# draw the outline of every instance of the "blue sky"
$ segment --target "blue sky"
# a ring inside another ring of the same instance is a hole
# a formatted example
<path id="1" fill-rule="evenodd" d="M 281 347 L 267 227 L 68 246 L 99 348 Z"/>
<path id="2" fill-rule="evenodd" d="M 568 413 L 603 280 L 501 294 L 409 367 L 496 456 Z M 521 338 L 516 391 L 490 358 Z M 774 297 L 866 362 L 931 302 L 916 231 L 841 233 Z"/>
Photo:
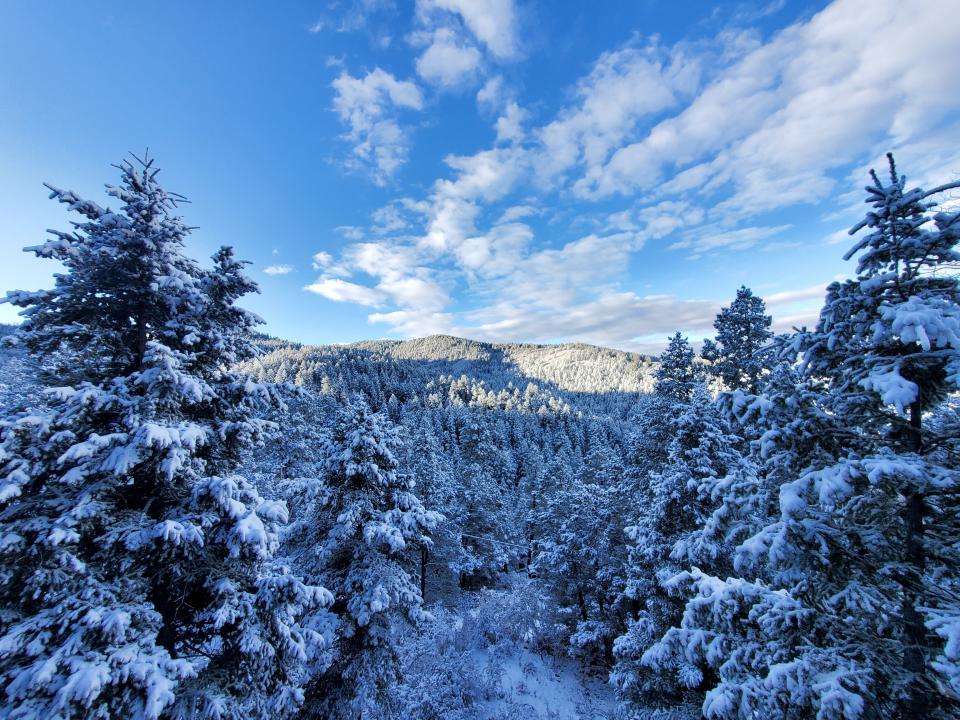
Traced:
<path id="1" fill-rule="evenodd" d="M 0 212 L 2 216 L 0 289 L 32 289 L 50 285 L 51 264 L 18 251 L 68 222 L 66 213 L 45 197 L 44 180 L 105 203 L 101 186 L 116 179 L 110 164 L 149 145 L 168 187 L 192 198 L 182 211 L 196 230 L 189 251 L 206 257 L 220 244 L 234 244 L 263 291 L 245 304 L 265 318 L 267 332 L 306 342 L 341 342 L 374 337 L 411 337 L 441 332 L 494 341 L 581 341 L 652 352 L 677 328 L 697 339 L 712 334 L 712 319 L 744 283 L 766 298 L 779 329 L 813 321 L 826 283 L 853 270 L 841 257 L 850 243 L 844 232 L 861 214 L 866 171 L 892 149 L 911 181 L 931 185 L 960 176 L 960 30 L 954 0 L 873 0 L 732 2 L 472 0 L 194 3 L 14 2 L 0 5 Z M 3 305 L 0 320 L 15 321 L 15 310 Z"/>

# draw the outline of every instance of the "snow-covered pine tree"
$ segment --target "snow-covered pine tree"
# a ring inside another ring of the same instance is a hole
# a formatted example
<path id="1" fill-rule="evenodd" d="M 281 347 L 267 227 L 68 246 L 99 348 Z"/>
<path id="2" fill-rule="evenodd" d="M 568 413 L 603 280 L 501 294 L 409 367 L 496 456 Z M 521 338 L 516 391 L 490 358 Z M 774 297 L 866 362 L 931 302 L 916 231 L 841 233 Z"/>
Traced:
<path id="1" fill-rule="evenodd" d="M 716 342 L 704 346 L 704 360 L 712 361 L 709 371 L 720 379 L 728 390 L 744 389 L 755 394 L 759 390 L 766 365 L 761 350 L 773 336 L 770 327 L 773 318 L 765 314 L 765 304 L 761 298 L 753 294 L 749 288 L 742 286 L 730 306 L 722 309 L 715 321 L 714 326 L 717 331 Z"/>
<path id="2" fill-rule="evenodd" d="M 416 550 L 418 557 L 420 591 L 425 603 L 428 595 L 428 580 L 432 577 L 440 581 L 441 587 L 431 587 L 430 594 L 435 595 L 451 576 L 461 560 L 460 527 L 453 521 L 459 510 L 458 506 L 460 495 L 454 483 L 451 461 L 444 454 L 430 423 L 424 423 L 420 415 L 412 412 L 402 430 L 409 439 L 404 445 L 405 457 L 403 471 L 416 482 L 418 495 L 426 506 L 442 514 L 445 518 L 433 531 L 430 545 L 422 544 Z M 430 565 L 443 569 L 430 574 L 429 569 Z"/>
<path id="3" fill-rule="evenodd" d="M 608 488 L 614 483 L 621 470 L 622 464 L 620 460 L 618 448 L 614 447 L 603 424 L 596 422 L 589 424 L 587 433 L 588 447 L 584 459 L 584 464 L 582 476 L 583 481 L 603 487 Z"/>
<path id="4" fill-rule="evenodd" d="M 849 503 L 863 504 L 864 497 L 880 492 L 891 509 L 899 508 L 899 522 L 886 563 L 899 566 L 891 575 L 899 585 L 903 662 L 899 703 L 902 713 L 922 718 L 940 696 L 933 664 L 957 667 L 945 657 L 938 662 L 924 622 L 926 618 L 941 631 L 960 614 L 960 600 L 937 587 L 948 577 L 956 577 L 960 552 L 954 523 L 940 513 L 943 500 L 960 492 L 960 475 L 953 464 L 942 466 L 927 452 L 944 438 L 925 436 L 923 419 L 937 409 L 948 393 L 960 390 L 960 288 L 952 270 L 960 260 L 960 212 L 940 212 L 931 218 L 932 196 L 960 187 L 959 181 L 928 190 L 906 189 L 905 176 L 898 175 L 892 154 L 888 156 L 890 180 L 886 185 L 872 170 L 867 201 L 874 209 L 850 231 L 869 230 L 844 257 L 858 256 L 857 279 L 831 285 L 816 336 L 804 359 L 811 373 L 829 382 L 834 411 L 869 437 L 869 456 L 845 459 L 813 480 L 822 495 L 829 488 L 828 512 Z M 957 642 L 948 631 L 944 638 Z M 844 486 L 832 487 L 843 478 Z"/>
<path id="5" fill-rule="evenodd" d="M 507 565 L 519 555 L 517 551 L 523 542 L 522 529 L 513 520 L 512 508 L 508 503 L 512 486 L 504 471 L 507 453 L 497 444 L 484 411 L 465 409 L 458 411 L 459 462 L 455 469 L 461 495 L 461 511 L 451 518 L 461 530 L 462 554 L 458 568 L 464 588 L 490 584 Z"/>
<path id="6" fill-rule="evenodd" d="M 678 403 L 687 403 L 697 385 L 700 374 L 694 362 L 694 354 L 686 338 L 678 331 L 669 341 L 667 348 L 660 355 L 659 362 L 654 374 L 656 379 L 655 393 L 660 396 Z"/>
<path id="7" fill-rule="evenodd" d="M 627 706 L 683 706 L 695 701 L 704 678 L 701 670 L 686 659 L 677 656 L 668 668 L 666 663 L 654 672 L 640 663 L 644 652 L 680 620 L 685 600 L 668 590 L 664 584 L 690 562 L 727 565 L 720 557 L 722 547 L 701 538 L 700 529 L 709 515 L 713 490 L 721 481 L 736 470 L 741 458 L 737 451 L 740 441 L 732 433 L 706 387 L 700 384 L 693 390 L 689 401 L 676 403 L 673 408 L 673 438 L 669 445 L 668 462 L 663 470 L 651 474 L 636 503 L 641 513 L 638 523 L 625 529 L 630 545 L 625 594 L 636 602 L 625 633 L 616 639 L 614 650 L 617 661 L 611 676 Z"/>
<path id="8" fill-rule="evenodd" d="M 417 623 L 424 615 L 418 581 L 412 574 L 406 549 L 419 544 L 429 544 L 428 533 L 443 519 L 436 512 L 426 510 L 415 494 L 413 478 L 397 472 L 396 454 L 399 443 L 395 429 L 380 415 L 372 412 L 363 399 L 358 397 L 341 409 L 326 452 L 325 488 L 328 496 L 317 522 L 317 543 L 314 548 L 317 574 L 337 597 L 332 609 L 338 620 L 338 636 L 332 664 L 312 680 L 308 689 L 308 706 L 316 717 L 353 720 L 389 717 L 391 686 L 397 682 L 400 665 L 394 641 L 396 623 Z"/>
<path id="9" fill-rule="evenodd" d="M 136 160 L 120 165 L 121 183 L 106 190 L 123 205 L 115 212 L 51 186 L 52 196 L 83 217 L 72 232 L 54 232 L 54 238 L 28 251 L 64 264 L 52 290 L 8 293 L 7 301 L 24 308 L 19 338 L 47 370 L 49 406 L 5 419 L 0 426 L 0 671 L 5 689 L 0 714 L 14 718 L 218 718 L 283 717 L 296 709 L 301 695 L 296 676 L 305 655 L 323 639 L 298 621 L 309 608 L 330 601 L 328 592 L 268 566 L 287 513 L 284 504 L 263 500 L 245 479 L 232 473 L 243 451 L 260 440 L 270 425 L 256 418 L 275 401 L 272 389 L 235 375 L 229 367 L 254 353 L 249 333 L 258 318 L 234 305 L 235 299 L 257 288 L 226 247 L 215 254 L 213 269 L 205 270 L 181 252 L 189 229 L 175 213 L 177 197 L 161 189 L 152 160 Z"/>
<path id="10" fill-rule="evenodd" d="M 872 172 L 867 199 L 874 209 L 852 231 L 871 228 L 847 257 L 860 253 L 857 278 L 831 286 L 817 328 L 795 338 L 805 362 L 793 392 L 773 397 L 765 412 L 780 416 L 762 439 L 769 477 L 780 478 L 778 518 L 738 547 L 738 568 L 759 580 L 719 579 L 694 568 L 671 582 L 693 586 L 682 622 L 643 658 L 657 668 L 674 656 L 693 657 L 717 669 L 719 682 L 705 697 L 705 715 L 726 718 L 774 712 L 843 720 L 865 717 L 955 717 L 958 710 L 958 555 L 960 533 L 955 513 L 960 480 L 955 461 L 958 437 L 936 434 L 924 421 L 939 410 L 946 392 L 956 392 L 960 375 L 960 292 L 949 267 L 957 263 L 957 212 L 931 213 L 933 196 L 960 184 L 908 191 L 891 158 L 889 185 Z"/>
<path id="11" fill-rule="evenodd" d="M 599 575 L 612 560 L 610 510 L 609 505 L 610 489 L 577 478 L 571 482 L 556 488 L 533 516 L 540 533 L 536 543 L 536 553 L 532 566 L 535 574 L 548 580 L 569 626 L 570 652 L 592 661 L 605 662 L 612 648 L 613 630 L 606 619 L 610 607 L 609 596 Z"/>

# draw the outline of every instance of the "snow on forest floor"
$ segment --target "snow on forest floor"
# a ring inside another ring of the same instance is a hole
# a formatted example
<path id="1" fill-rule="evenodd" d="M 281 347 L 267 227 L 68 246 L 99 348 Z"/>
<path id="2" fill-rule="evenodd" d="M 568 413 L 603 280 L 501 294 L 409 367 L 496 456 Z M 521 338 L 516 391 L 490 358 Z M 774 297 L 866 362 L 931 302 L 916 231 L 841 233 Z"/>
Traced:
<path id="1" fill-rule="evenodd" d="M 589 670 L 580 659 L 566 656 L 566 645 L 554 602 L 542 581 L 530 578 L 524 571 L 502 576 L 496 587 L 464 594 L 448 605 L 437 604 L 431 608 L 431 621 L 424 626 L 410 650 L 418 666 L 409 668 L 415 676 L 433 676 L 435 685 L 428 701 L 443 714 L 454 710 L 456 717 L 483 720 L 613 720 L 620 717 L 614 689 L 606 683 L 606 672 Z"/>
<path id="2" fill-rule="evenodd" d="M 582 672 L 577 662 L 532 652 L 518 647 L 515 653 L 504 657 L 492 656 L 489 651 L 475 651 L 474 657 L 481 671 L 488 669 L 499 674 L 499 687 L 503 694 L 502 698 L 489 700 L 484 703 L 483 717 L 492 719 L 508 714 L 514 715 L 522 706 L 530 710 L 523 715 L 529 718 L 559 720 L 611 720 L 618 715 L 613 689 L 604 682 L 603 678 L 592 677 Z"/>

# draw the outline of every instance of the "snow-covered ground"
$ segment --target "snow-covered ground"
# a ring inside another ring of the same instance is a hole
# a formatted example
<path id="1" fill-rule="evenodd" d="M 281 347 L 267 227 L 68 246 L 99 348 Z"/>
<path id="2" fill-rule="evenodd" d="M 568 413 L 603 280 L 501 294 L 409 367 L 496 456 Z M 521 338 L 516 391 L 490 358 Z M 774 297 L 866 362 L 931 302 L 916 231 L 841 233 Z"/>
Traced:
<path id="1" fill-rule="evenodd" d="M 615 698 L 612 688 L 606 684 L 603 677 L 592 677 L 584 673 L 575 661 L 540 654 L 519 648 L 515 654 L 504 656 L 486 651 L 476 651 L 473 655 L 480 671 L 491 671 L 499 674 L 499 688 L 503 696 L 483 702 L 483 717 L 492 719 L 507 716 L 516 716 L 519 709 L 530 708 L 522 715 L 529 718 L 559 720 L 611 720 L 617 716 Z"/>
<path id="2" fill-rule="evenodd" d="M 589 668 L 580 658 L 568 657 L 556 609 L 542 580 L 529 578 L 524 571 L 503 575 L 496 587 L 463 595 L 450 605 L 439 603 L 430 608 L 431 617 L 416 635 L 403 644 L 403 652 L 408 660 L 406 696 L 424 711 L 424 717 L 455 717 L 459 720 L 612 720 L 621 717 L 613 686 L 607 684 L 607 671 Z"/>

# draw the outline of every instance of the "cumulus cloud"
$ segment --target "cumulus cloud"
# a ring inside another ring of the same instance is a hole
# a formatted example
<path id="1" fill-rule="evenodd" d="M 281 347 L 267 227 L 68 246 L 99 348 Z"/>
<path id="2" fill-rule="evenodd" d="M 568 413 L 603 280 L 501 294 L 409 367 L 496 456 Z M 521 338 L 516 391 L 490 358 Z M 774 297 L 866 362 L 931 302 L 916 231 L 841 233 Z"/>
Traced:
<path id="1" fill-rule="evenodd" d="M 541 146 L 536 154 L 535 165 L 539 176 L 545 183 L 551 183 L 577 167 L 588 178 L 601 171 L 611 152 L 619 148 L 641 120 L 675 105 L 681 95 L 691 92 L 698 82 L 699 62 L 677 51 L 666 58 L 655 48 L 643 49 L 628 47 L 604 53 L 595 64 L 589 75 L 578 83 L 576 92 L 577 102 L 562 111 L 557 118 L 540 129 L 537 133 Z M 580 188 L 584 184 L 582 179 L 574 188 Z"/>
<path id="2" fill-rule="evenodd" d="M 515 8 L 512 0 L 417 0 L 415 12 L 418 28 L 407 37 L 412 46 L 424 48 L 415 63 L 418 75 L 427 82 L 443 90 L 459 90 L 474 85 L 486 72 L 491 64 L 511 60 L 520 56 Z M 487 95 L 495 90 L 495 85 L 485 86 Z"/>
<path id="3" fill-rule="evenodd" d="M 327 268 L 333 264 L 334 260 L 333 256 L 329 253 L 325 251 L 321 251 L 314 254 L 312 259 L 313 269 L 318 270 Z"/>
<path id="4" fill-rule="evenodd" d="M 480 51 L 475 47 L 462 41 L 454 31 L 448 28 L 441 28 L 434 31 L 426 49 L 416 62 L 417 74 L 428 82 L 447 88 L 454 88 L 469 82 L 476 76 L 482 59 Z"/>
<path id="5" fill-rule="evenodd" d="M 526 118 L 527 114 L 515 101 L 509 101 L 506 106 L 504 112 L 497 120 L 495 126 L 497 142 L 513 142 L 522 140 L 525 134 L 522 126 Z"/>
<path id="6" fill-rule="evenodd" d="M 375 234 L 380 235 L 384 235 L 396 232 L 408 228 L 409 224 L 401 208 L 403 203 L 391 203 L 374 211 L 371 216 L 373 223 L 372 229 Z"/>
<path id="7" fill-rule="evenodd" d="M 366 306 L 380 306 L 384 300 L 384 296 L 376 290 L 362 285 L 335 278 L 324 277 L 308 285 L 304 289 L 309 292 L 316 294 L 336 302 L 350 302 Z"/>
<path id="8" fill-rule="evenodd" d="M 486 47 L 495 58 L 506 59 L 516 56 L 519 51 L 517 35 L 517 15 L 513 0 L 417 0 L 417 12 L 421 18 L 426 18 L 436 11 L 444 11 L 458 15 L 474 37 Z"/>
<path id="9" fill-rule="evenodd" d="M 335 302 L 347 302 L 373 308 L 396 307 L 396 311 L 372 313 L 368 319 L 372 322 L 388 323 L 405 328 L 404 333 L 420 334 L 434 332 L 429 328 L 437 328 L 446 314 L 441 311 L 450 301 L 446 290 L 435 278 L 431 269 L 420 264 L 422 257 L 416 248 L 383 241 L 355 243 L 346 247 L 336 263 L 326 252 L 314 255 L 314 267 L 321 271 L 320 278 L 303 289 Z M 413 333 L 414 327 L 420 327 L 420 332 Z"/>
<path id="10" fill-rule="evenodd" d="M 353 145 L 352 154 L 346 163 L 349 168 L 366 168 L 377 184 L 384 185 L 407 159 L 409 144 L 408 132 L 401 127 L 397 118 L 398 110 L 422 110 L 423 96 L 418 86 L 413 82 L 400 80 L 380 68 L 376 68 L 362 77 L 354 77 L 344 70 L 333 83 L 335 93 L 333 108 L 348 130 L 344 137 Z"/>
<path id="11" fill-rule="evenodd" d="M 477 93 L 476 99 L 479 107 L 486 110 L 495 110 L 501 107 L 504 96 L 504 84 L 502 76 L 497 75 L 488 79 Z"/>

